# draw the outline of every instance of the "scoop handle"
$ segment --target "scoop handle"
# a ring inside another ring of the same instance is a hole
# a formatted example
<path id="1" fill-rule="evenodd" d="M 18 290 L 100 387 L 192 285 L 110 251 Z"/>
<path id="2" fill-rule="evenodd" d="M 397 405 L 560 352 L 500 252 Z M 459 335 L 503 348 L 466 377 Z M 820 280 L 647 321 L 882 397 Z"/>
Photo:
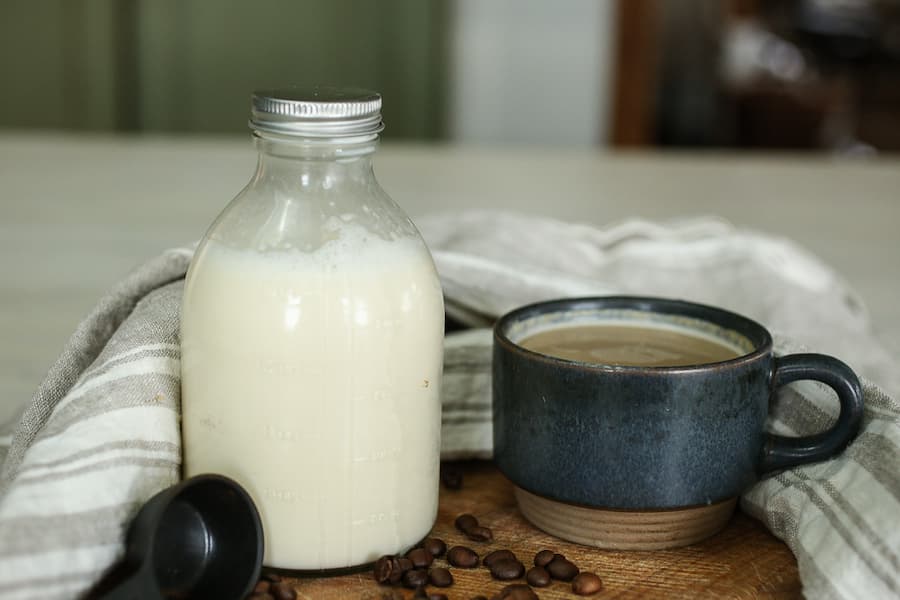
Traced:
<path id="1" fill-rule="evenodd" d="M 163 600 L 164 598 L 156 583 L 155 579 L 148 568 L 142 567 L 133 572 L 117 583 L 115 587 L 99 597 L 100 600 Z"/>

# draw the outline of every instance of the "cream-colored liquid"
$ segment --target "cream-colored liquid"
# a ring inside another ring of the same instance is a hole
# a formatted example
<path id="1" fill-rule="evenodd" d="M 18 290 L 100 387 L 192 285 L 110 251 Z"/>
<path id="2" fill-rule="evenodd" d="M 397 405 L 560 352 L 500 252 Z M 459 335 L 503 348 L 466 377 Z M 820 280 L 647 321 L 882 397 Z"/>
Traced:
<path id="1" fill-rule="evenodd" d="M 613 324 L 562 327 L 541 332 L 518 342 L 521 346 L 539 353 L 575 361 L 609 365 L 662 367 L 707 364 L 731 359 L 741 355 L 729 346 L 698 335 L 693 335 L 685 331 L 663 328 Z"/>
<path id="2" fill-rule="evenodd" d="M 423 538 L 433 526 L 437 505 L 441 410 L 439 396 L 442 365 L 443 300 L 430 256 L 422 243 L 410 237 L 388 242 L 359 230 L 348 230 L 312 254 L 295 251 L 262 252 L 235 250 L 211 241 L 200 250 L 186 282 L 182 328 L 183 426 L 185 475 L 214 471 L 234 478 L 248 489 L 259 509 L 265 530 L 265 565 L 294 569 L 340 568 L 369 562 L 384 554 L 402 551 Z"/>

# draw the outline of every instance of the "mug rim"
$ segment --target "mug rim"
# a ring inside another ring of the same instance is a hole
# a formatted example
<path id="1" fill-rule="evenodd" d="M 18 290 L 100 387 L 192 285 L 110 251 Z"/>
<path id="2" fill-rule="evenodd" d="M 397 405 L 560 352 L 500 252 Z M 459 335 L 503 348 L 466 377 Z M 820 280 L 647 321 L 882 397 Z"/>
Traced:
<path id="1" fill-rule="evenodd" d="M 660 373 L 692 372 L 744 364 L 758 359 L 772 352 L 773 342 L 770 332 L 760 323 L 737 313 L 715 306 L 679 299 L 651 296 L 611 295 L 606 296 L 566 297 L 536 302 L 521 306 L 501 316 L 495 323 L 493 329 L 494 343 L 503 345 L 511 352 L 521 352 L 533 360 L 539 360 L 562 367 L 586 369 L 599 372 Z M 573 360 L 536 352 L 512 341 L 506 333 L 510 326 L 526 317 L 551 312 L 553 308 L 562 309 L 589 308 L 615 308 L 635 310 L 642 312 L 691 317 L 733 330 L 745 336 L 755 346 L 752 351 L 727 360 L 687 365 L 667 366 L 616 365 Z"/>

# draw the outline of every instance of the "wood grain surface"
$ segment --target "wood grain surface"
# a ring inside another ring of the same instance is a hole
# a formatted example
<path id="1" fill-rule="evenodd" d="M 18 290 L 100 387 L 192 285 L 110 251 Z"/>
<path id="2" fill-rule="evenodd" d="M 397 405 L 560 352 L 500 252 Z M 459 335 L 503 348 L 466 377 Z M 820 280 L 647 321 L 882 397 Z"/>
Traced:
<path id="1" fill-rule="evenodd" d="M 651 551 L 606 551 L 561 541 L 535 528 L 522 517 L 516 506 L 512 485 L 490 462 L 476 461 L 451 464 L 462 472 L 463 480 L 460 490 L 441 488 L 439 511 L 433 534 L 452 546 L 460 543 L 473 549 L 482 557 L 492 550 L 503 548 L 511 549 L 521 561 L 530 567 L 535 553 L 545 548 L 562 553 L 583 570 L 597 573 L 605 583 L 603 590 L 590 598 L 668 598 L 801 598 L 801 590 L 796 561 L 787 546 L 768 532 L 761 524 L 738 511 L 722 531 L 701 543 L 676 549 Z M 412 598 L 413 591 L 399 587 L 393 588 L 376 584 L 370 571 L 328 578 L 288 578 L 301 599 L 330 600 L 351 599 Z M 493 580 L 486 568 L 464 569 L 452 567 L 455 585 L 444 589 L 429 587 L 428 592 L 441 591 L 451 600 L 469 599 L 478 594 L 490 597 L 507 584 Z M 482 524 L 493 529 L 494 541 L 489 543 L 471 542 L 454 528 L 454 519 L 465 511 L 474 514 Z M 570 584 L 555 581 L 548 588 L 534 589 L 542 600 L 574 598 Z M 435 562 L 435 566 L 448 566 L 442 559 Z"/>

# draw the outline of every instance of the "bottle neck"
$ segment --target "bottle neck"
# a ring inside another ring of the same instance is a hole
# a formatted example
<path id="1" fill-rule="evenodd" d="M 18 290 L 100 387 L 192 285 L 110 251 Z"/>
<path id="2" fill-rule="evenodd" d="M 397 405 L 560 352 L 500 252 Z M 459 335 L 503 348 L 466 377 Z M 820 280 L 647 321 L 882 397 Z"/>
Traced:
<path id="1" fill-rule="evenodd" d="M 316 139 L 277 135 L 254 131 L 254 139 L 259 155 L 257 171 L 254 179 L 259 182 L 274 180 L 287 180 L 302 187 L 322 187 L 327 189 L 335 185 L 344 185 L 354 182 L 362 182 L 373 177 L 372 158 L 378 144 L 377 135 L 359 137 Z"/>

